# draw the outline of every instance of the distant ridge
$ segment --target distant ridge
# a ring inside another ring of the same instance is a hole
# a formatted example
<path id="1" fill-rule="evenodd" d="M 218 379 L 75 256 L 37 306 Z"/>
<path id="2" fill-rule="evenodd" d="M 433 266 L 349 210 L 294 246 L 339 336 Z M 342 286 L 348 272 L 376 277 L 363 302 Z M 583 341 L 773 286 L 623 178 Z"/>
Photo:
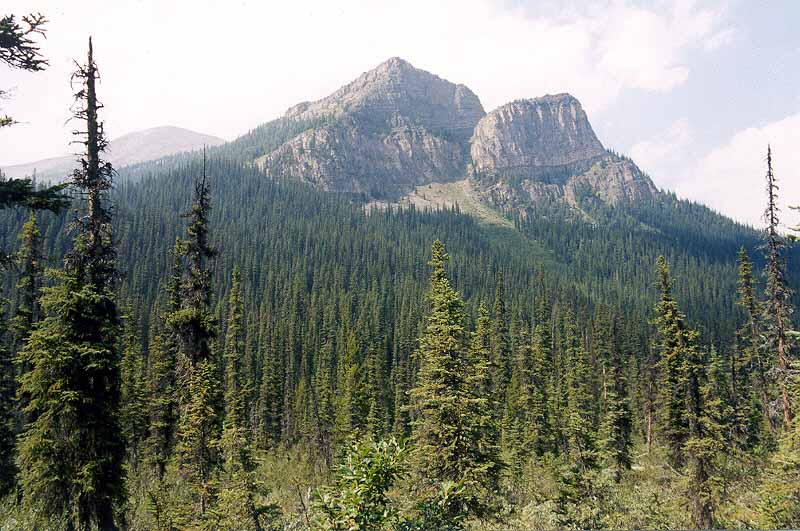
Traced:
<path id="1" fill-rule="evenodd" d="M 117 168 L 137 163 L 159 159 L 166 156 L 199 149 L 206 145 L 210 147 L 225 143 L 225 139 L 173 126 L 161 126 L 127 134 L 110 141 L 106 156 L 109 161 Z M 75 168 L 76 156 L 66 155 L 28 163 L 3 167 L 4 174 L 9 178 L 24 178 L 36 174 L 37 179 L 43 181 L 56 181 L 64 179 Z"/>

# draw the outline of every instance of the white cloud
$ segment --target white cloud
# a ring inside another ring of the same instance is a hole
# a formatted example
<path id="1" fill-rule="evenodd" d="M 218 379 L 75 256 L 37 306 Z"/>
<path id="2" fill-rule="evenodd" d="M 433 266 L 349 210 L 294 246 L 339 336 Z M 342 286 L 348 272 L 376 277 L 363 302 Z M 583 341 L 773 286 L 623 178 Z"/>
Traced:
<path id="1" fill-rule="evenodd" d="M 691 143 L 693 139 L 693 129 L 688 119 L 683 118 L 674 122 L 660 138 L 642 141 L 634 145 L 630 150 L 630 155 L 642 169 L 652 175 L 658 176 L 659 180 L 658 184 L 669 188 L 671 184 L 668 179 L 685 163 L 686 149 Z"/>
<path id="2" fill-rule="evenodd" d="M 729 45 L 734 41 L 736 31 L 732 28 L 725 28 L 715 33 L 704 42 L 704 48 L 708 51 L 714 51 Z"/>
<path id="3" fill-rule="evenodd" d="M 745 129 L 732 136 L 729 141 L 713 149 L 694 165 L 685 170 L 684 176 L 676 186 L 676 192 L 681 196 L 700 201 L 734 218 L 760 227 L 762 223 L 761 217 L 766 201 L 764 177 L 766 170 L 766 145 L 771 144 L 773 156 L 773 168 L 780 187 L 779 204 L 782 209 L 782 221 L 789 226 L 797 226 L 800 216 L 797 211 L 787 209 L 788 205 L 800 205 L 800 112 L 763 126 Z"/>
<path id="4" fill-rule="evenodd" d="M 537 10 L 538 3 L 508 5 L 488 0 L 409 0 L 405 2 L 356 0 L 288 2 L 216 2 L 212 0 L 143 0 L 135 2 L 36 0 L 11 0 L 4 5 L 6 12 L 42 11 L 51 19 L 44 51 L 52 66 L 47 71 L 34 74 L 2 71 L 3 85 L 18 86 L 16 98 L 3 104 L 7 111 L 27 123 L 0 132 L 0 164 L 22 162 L 67 151 L 70 126 L 64 126 L 71 98 L 68 81 L 73 59 L 83 57 L 88 35 L 94 35 L 97 59 L 103 76 L 100 91 L 106 105 L 104 116 L 111 136 L 167 123 L 230 138 L 280 114 L 297 101 L 320 98 L 391 56 L 399 55 L 417 66 L 474 89 L 488 110 L 513 99 L 569 91 L 582 101 L 590 114 L 597 114 L 618 99 L 623 90 L 669 91 L 687 80 L 691 54 L 726 42 L 719 34 L 728 30 L 723 0 L 717 0 L 714 7 L 685 0 L 657 0 L 646 8 L 634 1 L 600 0 L 592 3 L 578 2 L 568 10 Z"/>

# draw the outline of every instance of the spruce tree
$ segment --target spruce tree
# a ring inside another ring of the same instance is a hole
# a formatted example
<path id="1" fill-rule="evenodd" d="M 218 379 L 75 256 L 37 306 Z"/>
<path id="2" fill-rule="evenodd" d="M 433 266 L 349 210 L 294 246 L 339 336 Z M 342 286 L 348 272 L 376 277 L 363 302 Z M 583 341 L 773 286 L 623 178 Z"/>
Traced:
<path id="1" fill-rule="evenodd" d="M 177 431 L 177 457 L 181 474 L 193 488 L 193 500 L 184 510 L 186 518 L 204 520 L 215 493 L 213 473 L 218 461 L 216 446 L 220 425 L 220 395 L 216 364 L 211 351 L 211 340 L 216 337 L 216 326 L 211 309 L 211 274 L 207 262 L 216 254 L 209 241 L 210 188 L 207 182 L 205 156 L 204 158 L 202 179 L 195 183 L 193 204 L 187 216 L 189 220 L 186 238 L 180 241 L 180 252 L 187 265 L 180 284 L 180 308 L 171 314 L 167 320 L 178 338 L 179 356 L 177 361 L 179 416 Z"/>
<path id="2" fill-rule="evenodd" d="M 225 529 L 262 531 L 265 527 L 265 517 L 273 513 L 274 507 L 264 504 L 262 500 L 266 492 L 265 487 L 255 474 L 256 463 L 253 454 L 251 435 L 246 424 L 246 410 L 247 384 L 243 381 L 242 368 L 242 359 L 244 355 L 244 311 L 241 287 L 241 280 L 238 268 L 234 267 L 228 310 L 227 330 L 224 353 L 225 369 L 225 410 L 222 434 L 218 442 L 222 457 L 221 483 L 213 515 Z"/>
<path id="3" fill-rule="evenodd" d="M 767 159 L 766 185 L 768 201 L 764 216 L 767 225 L 764 234 L 765 241 L 764 245 L 766 264 L 764 273 L 766 278 L 765 302 L 763 312 L 764 331 L 771 356 L 775 359 L 775 377 L 778 387 L 783 420 L 785 430 L 791 430 L 793 414 L 790 393 L 791 380 L 790 375 L 793 361 L 790 318 L 793 311 L 791 303 L 792 291 L 787 282 L 785 253 L 786 241 L 779 231 L 779 209 L 777 205 L 777 195 L 778 187 L 772 167 L 771 148 L 768 147 Z"/>
<path id="4" fill-rule="evenodd" d="M 535 454 L 540 457 L 549 452 L 555 452 L 555 443 L 552 425 L 552 416 L 549 407 L 549 385 L 553 370 L 551 337 L 549 323 L 545 321 L 539 323 L 535 326 L 531 341 L 530 398 L 530 406 L 528 415 L 532 430 L 532 439 L 530 443 Z"/>
<path id="5" fill-rule="evenodd" d="M 126 442 L 130 464 L 134 469 L 138 466 L 141 455 L 141 444 L 146 437 L 149 423 L 148 413 L 149 407 L 148 392 L 146 378 L 146 368 L 147 362 L 132 310 L 128 308 L 124 320 L 122 343 L 122 349 L 123 353 L 120 366 L 121 378 L 121 429 Z"/>
<path id="6" fill-rule="evenodd" d="M 752 265 L 743 246 L 739 252 L 737 259 L 739 270 L 737 285 L 737 305 L 744 311 L 745 317 L 744 322 L 737 332 L 736 347 L 731 365 L 731 380 L 732 396 L 735 421 L 734 429 L 740 445 L 751 448 L 760 440 L 763 425 L 770 432 L 774 431 L 772 417 L 769 413 L 769 400 L 768 369 L 763 358 L 763 351 L 760 344 L 760 304 L 756 299 Z M 762 421 L 758 422 L 755 417 L 761 417 Z"/>
<path id="7" fill-rule="evenodd" d="M 347 336 L 342 356 L 337 367 L 337 381 L 335 403 L 335 438 L 337 442 L 343 441 L 366 426 L 369 414 L 379 407 L 379 399 L 373 392 L 371 397 L 366 397 L 363 366 L 359 362 L 358 345 L 354 331 L 349 330 Z M 379 430 L 380 426 L 372 426 L 374 430 Z M 373 424 L 379 419 L 372 419 Z M 367 402 L 371 398 L 371 403 Z"/>
<path id="8" fill-rule="evenodd" d="M 598 324 L 600 328 L 595 334 L 601 336 L 600 342 L 606 350 L 603 360 L 603 370 L 604 378 L 602 396 L 603 412 L 600 429 L 600 439 L 601 453 L 607 464 L 613 468 L 615 478 L 618 482 L 623 472 L 631 468 L 632 422 L 627 376 L 625 366 L 626 358 L 619 343 L 618 319 L 612 317 L 610 321 L 602 319 Z"/>
<path id="9" fill-rule="evenodd" d="M 595 467 L 597 463 L 597 432 L 593 420 L 593 412 L 596 402 L 596 398 L 592 391 L 592 375 L 587 351 L 581 343 L 576 322 L 572 313 L 568 310 L 566 318 L 565 354 L 567 362 L 566 384 L 567 388 L 566 421 L 565 430 L 571 459 L 582 473 Z"/>
<path id="10" fill-rule="evenodd" d="M 149 346 L 149 362 L 147 370 L 147 377 L 149 408 L 149 424 L 146 445 L 147 459 L 156 471 L 156 476 L 159 480 L 163 479 L 174 446 L 177 418 L 176 367 L 179 345 L 174 329 L 163 324 L 164 320 L 168 321 L 169 316 L 180 309 L 180 287 L 182 276 L 180 245 L 178 240 L 170 255 L 172 259 L 171 272 L 166 285 L 166 304 L 162 303 L 154 314 L 155 318 L 151 325 L 152 337 Z"/>
<path id="11" fill-rule="evenodd" d="M 702 354 L 694 347 L 696 332 L 692 331 L 685 354 L 685 370 L 681 373 L 685 391 L 686 417 L 688 426 L 687 439 L 683 450 L 687 460 L 689 486 L 688 493 L 692 508 L 692 519 L 696 529 L 710 529 L 714 527 L 718 493 L 722 479 L 714 474 L 717 455 L 723 448 L 723 435 L 724 427 L 720 423 L 727 414 L 722 405 L 724 401 L 716 396 L 724 382 L 720 380 L 722 369 L 719 365 L 719 358 L 714 352 L 712 371 L 717 377 L 707 381 Z"/>
<path id="12" fill-rule="evenodd" d="M 72 251 L 67 255 L 63 272 L 54 273 L 56 283 L 42 296 L 42 308 L 45 318 L 37 324 L 20 356 L 20 361 L 31 368 L 21 378 L 22 393 L 30 399 L 25 411 L 32 419 L 19 439 L 18 460 L 25 501 L 47 517 L 67 518 L 76 529 L 89 529 L 93 524 L 102 529 L 115 529 L 114 505 L 122 499 L 124 446 L 119 423 L 119 357 L 117 351 L 118 319 L 114 291 L 116 269 L 111 224 L 111 212 L 106 196 L 112 184 L 113 168 L 100 157 L 107 144 L 96 112 L 101 108 L 96 95 L 97 70 L 93 58 L 90 38 L 87 63 L 79 68 L 72 78 L 82 83 L 76 97 L 78 106 L 75 116 L 86 124 L 86 131 L 78 132 L 87 151 L 73 175 L 73 184 L 85 201 L 85 212 L 73 225 L 77 234 Z"/>
<path id="13" fill-rule="evenodd" d="M 15 461 L 15 439 L 17 431 L 16 427 L 15 402 L 15 372 L 11 353 L 6 344 L 6 329 L 5 325 L 6 299 L 2 297 L 2 291 L 0 287 L 0 499 L 13 491 L 16 484 L 17 471 Z"/>
<path id="14" fill-rule="evenodd" d="M 504 415 L 502 420 L 503 446 L 510 455 L 511 469 L 516 479 L 520 476 L 525 464 L 532 453 L 531 435 L 537 427 L 532 421 L 529 414 L 532 410 L 532 390 L 530 369 L 531 363 L 531 345 L 527 331 L 523 328 L 517 333 L 516 347 L 511 366 L 511 377 L 506 389 L 504 406 Z"/>
<path id="15" fill-rule="evenodd" d="M 490 331 L 492 357 L 490 366 L 492 383 L 492 390 L 495 395 L 500 396 L 505 392 L 505 388 L 508 384 L 511 376 L 511 350 L 508 320 L 505 299 L 503 274 L 499 272 L 496 287 Z"/>
<path id="16" fill-rule="evenodd" d="M 39 291 L 41 283 L 41 246 L 35 211 L 31 211 L 29 219 L 24 225 L 19 237 L 21 244 L 21 248 L 17 256 L 17 262 L 20 272 L 17 288 L 19 301 L 16 314 L 11 321 L 11 337 L 6 337 L 6 302 L 0 291 L 0 454 L 0 497 L 9 493 L 16 482 L 15 447 L 15 439 L 24 424 L 24 416 L 20 413 L 27 401 L 21 396 L 17 400 L 17 370 L 14 365 L 14 352 L 23 346 L 39 316 Z M 25 372 L 28 367 L 22 367 L 20 372 Z"/>
<path id="17" fill-rule="evenodd" d="M 410 394 L 416 417 L 413 424 L 413 435 L 416 445 L 414 468 L 417 476 L 430 491 L 436 491 L 441 484 L 450 482 L 463 486 L 462 505 L 469 514 L 480 516 L 491 510 L 490 489 L 497 484 L 501 464 L 493 453 L 487 453 L 479 447 L 476 438 L 488 411 L 486 397 L 478 397 L 470 386 L 474 385 L 471 358 L 468 354 L 468 339 L 464 324 L 463 303 L 459 295 L 450 285 L 445 269 L 448 258 L 443 244 L 437 240 L 433 243 L 430 265 L 432 269 L 428 299 L 430 306 L 417 355 L 420 365 L 416 383 Z"/>
<path id="18" fill-rule="evenodd" d="M 40 315 L 39 296 L 42 283 L 42 274 L 43 260 L 41 236 L 38 225 L 36 212 L 32 210 L 28 220 L 24 225 L 19 236 L 20 244 L 20 249 L 17 255 L 17 266 L 19 270 L 19 278 L 16 286 L 19 300 L 15 316 L 12 322 L 12 327 L 16 345 L 21 345 L 27 338 Z"/>
<path id="19" fill-rule="evenodd" d="M 479 308 L 479 316 L 469 349 L 468 371 L 465 383 L 469 394 L 466 406 L 466 415 L 471 432 L 467 435 L 473 446 L 473 463 L 476 468 L 477 484 L 484 506 L 490 508 L 496 503 L 500 484 L 500 475 L 503 465 L 500 455 L 500 427 L 495 413 L 499 408 L 499 400 L 493 390 L 492 374 L 493 358 L 491 351 L 490 324 L 488 310 L 482 302 Z"/>
<path id="20" fill-rule="evenodd" d="M 663 444 L 667 446 L 669 462 L 675 468 L 683 466 L 684 460 L 683 447 L 689 437 L 685 390 L 687 350 L 692 347 L 689 342 L 691 334 L 686 325 L 684 316 L 680 311 L 677 302 L 672 294 L 673 282 L 667 262 L 662 256 L 657 259 L 657 270 L 659 298 L 655 308 L 656 317 L 654 321 L 657 330 L 658 372 L 658 409 L 657 416 L 658 430 Z"/>

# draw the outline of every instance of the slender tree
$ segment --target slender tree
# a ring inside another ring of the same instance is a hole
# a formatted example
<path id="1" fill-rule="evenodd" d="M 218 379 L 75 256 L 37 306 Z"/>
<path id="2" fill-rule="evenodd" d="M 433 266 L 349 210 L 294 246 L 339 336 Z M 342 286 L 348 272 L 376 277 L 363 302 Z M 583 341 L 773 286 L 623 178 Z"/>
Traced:
<path id="1" fill-rule="evenodd" d="M 759 327 L 760 305 L 756 298 L 752 266 L 746 251 L 742 246 L 737 257 L 739 269 L 737 285 L 737 304 L 744 311 L 745 319 L 737 334 L 737 344 L 731 364 L 731 379 L 732 405 L 736 422 L 734 429 L 740 442 L 748 447 L 752 447 L 760 437 L 762 426 L 766 426 L 768 432 L 773 432 L 775 428 L 772 417 L 769 413 L 769 391 L 767 369 L 760 346 L 761 333 Z M 763 422 L 754 422 L 756 416 L 761 416 Z"/>
<path id="2" fill-rule="evenodd" d="M 177 417 L 176 370 L 179 345 L 174 329 L 169 326 L 164 326 L 163 322 L 180 309 L 181 259 L 180 242 L 177 241 L 171 253 L 172 261 L 171 272 L 166 285 L 166 304 L 162 307 L 157 308 L 151 328 L 153 335 L 149 345 L 149 362 L 147 370 L 147 378 L 149 406 L 149 423 L 146 444 L 147 461 L 155 468 L 157 479 L 162 480 L 174 446 Z"/>
<path id="3" fill-rule="evenodd" d="M 56 284 L 47 290 L 42 299 L 44 318 L 38 324 L 20 355 L 21 363 L 29 365 L 31 369 L 21 377 L 21 392 L 30 398 L 25 410 L 32 419 L 19 441 L 19 465 L 25 499 L 45 515 L 68 518 L 73 526 L 82 530 L 95 525 L 102 529 L 115 529 L 114 504 L 122 500 L 124 443 L 119 425 L 119 359 L 117 348 L 118 318 L 114 292 L 116 268 L 111 223 L 111 212 L 106 196 L 112 185 L 113 168 L 100 157 L 107 144 L 96 112 L 102 107 L 96 97 L 97 72 L 90 39 L 87 61 L 72 77 L 80 84 L 75 117 L 85 123 L 86 130 L 77 132 L 87 152 L 73 174 L 73 184 L 84 200 L 86 213 L 73 223 L 77 234 L 72 251 L 67 255 L 63 272 L 54 273 Z"/>
<path id="4" fill-rule="evenodd" d="M 218 461 L 216 442 L 219 436 L 221 409 L 219 387 L 216 364 L 211 351 L 211 341 L 216 335 L 216 325 L 211 309 L 211 273 L 206 262 L 217 254 L 210 245 L 208 219 L 211 207 L 209 186 L 206 175 L 206 162 L 204 155 L 202 179 L 195 183 L 193 206 L 186 216 L 189 220 L 186 238 L 180 242 L 180 252 L 187 265 L 180 284 L 180 308 L 169 316 L 168 322 L 178 338 L 179 350 L 177 369 L 179 416 L 177 431 L 177 456 L 181 474 L 194 487 L 194 502 L 186 510 L 188 517 L 205 519 L 214 495 L 213 473 Z"/>
<path id="5" fill-rule="evenodd" d="M 506 309 L 503 274 L 499 272 L 496 287 L 490 331 L 492 357 L 490 366 L 492 382 L 492 389 L 495 394 L 502 394 L 509 382 L 511 375 L 511 349 L 509 333 L 508 317 Z"/>
<path id="6" fill-rule="evenodd" d="M 619 342 L 618 319 L 612 318 L 608 320 L 601 320 L 596 335 L 601 336 L 600 343 L 607 349 L 603 359 L 603 372 L 604 376 L 602 394 L 603 412 L 600 429 L 600 438 L 601 454 L 614 471 L 615 478 L 618 482 L 623 472 L 631 468 L 632 424 L 628 382 L 625 366 L 626 357 Z"/>
<path id="7" fill-rule="evenodd" d="M 15 373 L 11 352 L 6 345 L 6 327 L 5 323 L 6 299 L 2 297 L 2 292 L 0 287 L 0 499 L 13 491 L 16 484 L 17 471 L 15 461 L 15 438 L 17 431 L 14 399 L 16 390 Z"/>
<path id="8" fill-rule="evenodd" d="M 228 319 L 224 353 L 225 369 L 225 411 L 222 434 L 219 443 L 223 461 L 220 487 L 214 512 L 220 524 L 227 529 L 236 529 L 262 531 L 265 524 L 265 516 L 274 512 L 274 508 L 260 501 L 267 491 L 254 473 L 256 463 L 253 454 L 251 433 L 246 424 L 246 404 L 247 388 L 242 376 L 242 359 L 244 355 L 244 311 L 240 273 L 235 266 L 232 275 L 232 284 L 228 308 Z"/>
<path id="9" fill-rule="evenodd" d="M 686 362 L 688 349 L 692 347 L 689 341 L 692 335 L 687 328 L 685 320 L 672 293 L 673 283 L 667 263 L 663 256 L 657 259 L 657 268 L 659 299 L 655 309 L 656 316 L 654 323 L 657 329 L 657 347 L 659 354 L 659 365 L 658 394 L 659 408 L 657 415 L 659 432 L 669 451 L 669 461 L 674 468 L 684 465 L 684 446 L 689 436 L 686 406 Z"/>
<path id="10" fill-rule="evenodd" d="M 430 265 L 432 269 L 428 298 L 430 306 L 417 355 L 420 365 L 417 381 L 410 393 L 416 416 L 413 427 L 413 436 L 417 443 L 414 470 L 423 483 L 433 490 L 445 482 L 453 482 L 464 487 L 461 507 L 466 507 L 469 514 L 481 515 L 491 510 L 491 504 L 486 494 L 497 481 L 501 466 L 494 452 L 485 453 L 475 438 L 489 413 L 485 397 L 476 397 L 470 373 L 473 369 L 468 350 L 468 339 L 464 324 L 463 303 L 459 295 L 450 285 L 445 269 L 448 258 L 443 244 L 437 240 L 433 244 Z"/>
<path id="11" fill-rule="evenodd" d="M 766 223 L 764 248 L 766 261 L 765 272 L 766 281 L 765 300 L 763 312 L 763 320 L 768 347 L 775 359 L 775 375 L 780 395 L 779 399 L 783 416 L 783 423 L 786 430 L 791 430 L 793 414 L 790 398 L 790 388 L 789 376 L 792 360 L 791 345 L 789 332 L 791 328 L 790 318 L 793 311 L 790 300 L 792 293 L 786 277 L 786 262 L 784 257 L 786 245 L 785 238 L 779 233 L 779 209 L 777 205 L 777 193 L 779 188 L 772 167 L 771 147 L 768 147 L 767 159 L 766 185 L 768 202 L 764 215 Z"/>

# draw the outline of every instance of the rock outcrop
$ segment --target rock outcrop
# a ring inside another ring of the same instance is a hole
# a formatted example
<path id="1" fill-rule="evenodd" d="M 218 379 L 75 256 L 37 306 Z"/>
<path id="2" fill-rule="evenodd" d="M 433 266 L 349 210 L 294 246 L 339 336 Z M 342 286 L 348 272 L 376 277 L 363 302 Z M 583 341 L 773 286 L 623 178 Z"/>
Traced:
<path id="1" fill-rule="evenodd" d="M 532 168 L 561 166 L 605 155 L 605 151 L 592 129 L 587 117 L 578 100 L 566 93 L 526 100 L 520 100 L 504 105 L 488 114 L 477 124 L 472 138 L 470 151 L 475 170 L 479 172 L 508 171 L 520 174 Z"/>
<path id="2" fill-rule="evenodd" d="M 608 152 L 597 138 L 579 101 L 567 93 L 511 102 L 486 115 L 477 96 L 464 85 L 455 84 L 418 69 L 400 58 L 392 58 L 321 100 L 301 103 L 290 108 L 277 123 L 288 134 L 270 136 L 273 143 L 263 148 L 257 162 L 271 174 L 306 182 L 324 190 L 363 194 L 368 200 L 395 201 L 422 185 L 454 182 L 469 177 L 477 195 L 489 205 L 506 209 L 523 209 L 541 200 L 562 201 L 577 207 L 587 196 L 608 204 L 645 198 L 657 192 L 651 181 L 629 160 Z"/>
<path id="3" fill-rule="evenodd" d="M 373 196 L 392 195 L 429 182 L 445 182 L 463 178 L 469 161 L 468 143 L 475 126 L 485 113 L 477 96 L 464 86 L 451 83 L 425 71 L 419 70 L 399 58 L 392 58 L 322 100 L 299 104 L 289 109 L 283 119 L 311 122 L 325 120 L 324 125 L 302 132 L 259 160 L 268 172 L 310 182 L 326 190 L 367 193 Z"/>
<path id="4" fill-rule="evenodd" d="M 632 161 L 606 151 L 596 136 L 579 101 L 567 93 L 526 100 L 519 100 L 502 106 L 486 115 L 477 125 L 470 146 L 472 176 L 483 197 L 502 209 L 519 209 L 540 201 L 562 201 L 577 207 L 585 198 L 593 198 L 608 204 L 651 197 L 657 190 L 648 177 L 640 171 Z"/>

